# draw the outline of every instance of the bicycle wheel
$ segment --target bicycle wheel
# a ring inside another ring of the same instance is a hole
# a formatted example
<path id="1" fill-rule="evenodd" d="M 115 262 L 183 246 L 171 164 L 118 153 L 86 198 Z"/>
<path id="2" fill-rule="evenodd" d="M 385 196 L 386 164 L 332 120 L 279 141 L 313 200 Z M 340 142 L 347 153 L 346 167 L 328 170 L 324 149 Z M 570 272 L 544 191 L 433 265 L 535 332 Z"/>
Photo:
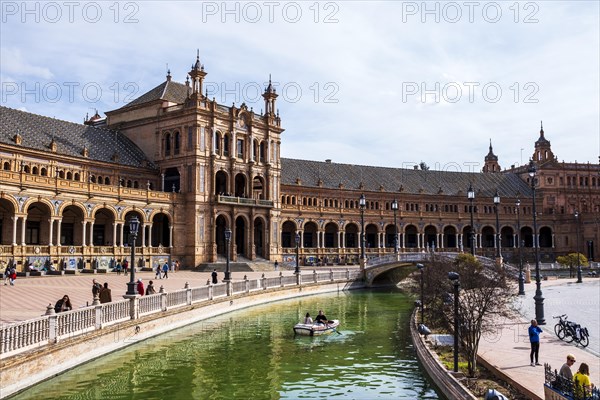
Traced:
<path id="1" fill-rule="evenodd" d="M 587 347 L 589 343 L 589 339 L 587 335 L 583 334 L 582 334 L 580 339 L 578 343 L 583 347 Z"/>
<path id="2" fill-rule="evenodd" d="M 559 339 L 564 340 L 565 334 L 565 330 L 563 326 L 559 323 L 557 323 L 554 328 L 555 333 Z"/>

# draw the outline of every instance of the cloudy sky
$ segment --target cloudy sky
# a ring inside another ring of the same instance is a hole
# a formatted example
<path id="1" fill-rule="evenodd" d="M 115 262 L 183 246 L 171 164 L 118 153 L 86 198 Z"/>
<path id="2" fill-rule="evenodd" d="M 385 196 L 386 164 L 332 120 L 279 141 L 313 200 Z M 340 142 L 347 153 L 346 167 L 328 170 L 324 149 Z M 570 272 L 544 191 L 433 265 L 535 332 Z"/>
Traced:
<path id="1" fill-rule="evenodd" d="M 199 48 L 210 96 L 227 105 L 246 103 L 258 112 L 264 108 L 260 93 L 271 75 L 279 94 L 278 105 L 284 128 L 282 151 L 283 157 L 407 168 L 424 160 L 432 169 L 480 170 L 491 139 L 502 168 L 528 162 L 543 119 L 545 134 L 559 160 L 597 163 L 600 152 L 599 1 L 459 2 L 325 1 L 205 2 L 41 2 L 1 1 L 0 59 L 1 105 L 80 123 L 86 114 L 116 109 L 163 82 L 168 65 L 174 80 L 183 83 Z"/>

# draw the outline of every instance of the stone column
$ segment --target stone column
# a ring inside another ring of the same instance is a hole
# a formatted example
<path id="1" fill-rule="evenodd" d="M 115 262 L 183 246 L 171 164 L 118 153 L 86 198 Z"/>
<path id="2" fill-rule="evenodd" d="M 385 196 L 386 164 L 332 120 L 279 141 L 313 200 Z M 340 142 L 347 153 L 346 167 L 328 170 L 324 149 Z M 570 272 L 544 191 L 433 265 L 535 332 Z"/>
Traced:
<path id="1" fill-rule="evenodd" d="M 117 244 L 117 240 L 116 242 L 117 237 L 116 232 L 117 234 L 117 223 L 115 222 L 113 222 L 113 246 L 116 246 Z"/>
<path id="2" fill-rule="evenodd" d="M 49 224 L 49 246 L 53 246 L 53 235 L 54 221 L 52 218 L 48 220 Z"/>
<path id="3" fill-rule="evenodd" d="M 123 247 L 124 247 L 124 223 L 120 223 L 120 246 Z"/>
<path id="4" fill-rule="evenodd" d="M 90 221 L 89 226 L 90 224 L 89 233 L 89 245 L 92 246 L 94 245 L 93 240 L 93 233 L 94 221 Z"/>
<path id="5" fill-rule="evenodd" d="M 17 226 L 19 217 L 15 216 L 12 217 L 13 223 L 13 237 L 12 242 L 13 246 L 16 246 L 17 244 Z"/>
<path id="6" fill-rule="evenodd" d="M 22 224 L 21 241 L 23 246 L 27 245 L 26 244 L 25 240 L 26 228 L 26 223 L 27 217 L 25 216 L 22 217 Z"/>
<path id="7" fill-rule="evenodd" d="M 82 221 L 82 246 L 85 247 L 86 245 L 86 235 L 87 221 Z"/>
<path id="8" fill-rule="evenodd" d="M 58 219 L 57 222 L 57 236 L 56 240 L 57 246 L 61 246 L 62 245 L 61 240 L 61 235 L 62 219 Z"/>

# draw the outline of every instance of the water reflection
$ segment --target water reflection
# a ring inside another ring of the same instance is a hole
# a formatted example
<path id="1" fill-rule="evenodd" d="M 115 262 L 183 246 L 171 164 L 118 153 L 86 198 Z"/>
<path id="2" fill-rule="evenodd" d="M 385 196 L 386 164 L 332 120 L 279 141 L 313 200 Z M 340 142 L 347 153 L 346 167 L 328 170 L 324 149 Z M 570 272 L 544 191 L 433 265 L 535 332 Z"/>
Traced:
<path id="1" fill-rule="evenodd" d="M 295 399 L 341 398 L 346 399 L 436 399 L 440 397 L 422 376 L 413 351 L 408 330 L 408 321 L 413 301 L 398 292 L 354 292 L 307 297 L 246 309 L 201 322 L 146 341 L 82 366 L 41 384 L 15 397 L 21 399 Z M 322 308 L 327 316 L 340 320 L 340 333 L 319 337 L 294 336 L 293 325 L 302 319 L 306 312 L 315 313 Z"/>

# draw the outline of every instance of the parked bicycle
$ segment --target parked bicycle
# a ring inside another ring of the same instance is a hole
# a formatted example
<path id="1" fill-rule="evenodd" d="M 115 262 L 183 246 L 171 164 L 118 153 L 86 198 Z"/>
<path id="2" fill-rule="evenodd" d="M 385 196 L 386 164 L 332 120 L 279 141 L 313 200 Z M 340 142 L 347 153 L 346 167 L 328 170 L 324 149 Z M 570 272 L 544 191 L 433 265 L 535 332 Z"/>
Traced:
<path id="1" fill-rule="evenodd" d="M 568 316 L 565 314 L 558 316 L 553 316 L 554 319 L 558 318 L 559 322 L 554 326 L 554 331 L 558 338 L 568 343 L 575 341 L 575 342 L 583 347 L 587 347 L 589 343 L 589 334 L 588 329 L 572 321 L 567 320 Z"/>

